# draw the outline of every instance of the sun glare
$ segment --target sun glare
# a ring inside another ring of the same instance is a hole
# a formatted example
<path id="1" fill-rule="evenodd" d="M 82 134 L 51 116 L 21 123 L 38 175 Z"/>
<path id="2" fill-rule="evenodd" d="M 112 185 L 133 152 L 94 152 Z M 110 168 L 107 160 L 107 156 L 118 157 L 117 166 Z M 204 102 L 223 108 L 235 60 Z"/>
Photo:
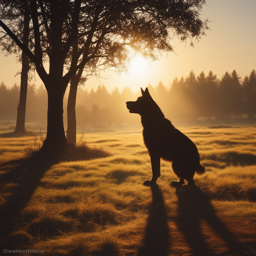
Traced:
<path id="1" fill-rule="evenodd" d="M 146 72 L 148 67 L 149 67 L 149 62 L 144 58 L 140 56 L 137 56 L 131 60 L 129 67 L 129 74 L 133 75 L 137 75 L 141 74 L 142 75 Z"/>
<path id="2" fill-rule="evenodd" d="M 141 87 L 146 87 L 152 80 L 152 69 L 151 62 L 143 57 L 139 55 L 132 57 L 128 66 L 128 72 L 122 73 L 121 76 L 121 83 L 123 86 L 127 86 L 131 88 L 134 92 L 137 92 L 140 88 Z"/>

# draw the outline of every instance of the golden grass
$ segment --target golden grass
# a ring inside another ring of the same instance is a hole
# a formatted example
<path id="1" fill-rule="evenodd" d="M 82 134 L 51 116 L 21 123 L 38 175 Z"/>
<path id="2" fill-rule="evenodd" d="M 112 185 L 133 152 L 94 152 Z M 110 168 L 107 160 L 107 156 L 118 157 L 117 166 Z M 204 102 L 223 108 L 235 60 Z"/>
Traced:
<path id="1" fill-rule="evenodd" d="M 0 175 L 0 211 L 2 222 L 0 232 L 2 236 L 1 249 L 31 249 L 44 250 L 44 255 L 109 255 L 113 256 L 130 255 L 240 255 L 252 255 L 256 254 L 256 146 L 256 127 L 214 126 L 212 127 L 191 127 L 180 129 L 197 144 L 206 173 L 202 175 L 195 175 L 196 188 L 184 187 L 180 189 L 171 188 L 169 182 L 178 178 L 172 172 L 170 163 L 161 161 L 161 176 L 156 187 L 149 188 L 142 185 L 145 180 L 151 178 L 151 169 L 150 160 L 142 139 L 141 131 L 125 131 L 102 133 L 91 133 L 86 135 L 86 144 L 92 148 L 102 149 L 113 154 L 108 157 L 83 161 L 64 162 L 53 165 L 37 162 L 24 162 L 18 160 L 26 148 L 36 146 L 34 137 L 10 138 L 0 138 L 0 147 L 1 166 Z"/>

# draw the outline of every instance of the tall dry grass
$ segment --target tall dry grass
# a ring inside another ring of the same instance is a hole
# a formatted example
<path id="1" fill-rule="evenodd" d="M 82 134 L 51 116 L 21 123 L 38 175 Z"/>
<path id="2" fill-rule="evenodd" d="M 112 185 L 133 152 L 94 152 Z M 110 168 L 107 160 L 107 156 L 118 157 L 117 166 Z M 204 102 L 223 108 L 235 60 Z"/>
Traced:
<path id="1" fill-rule="evenodd" d="M 0 155 L 1 159 L 0 184 L 1 244 L 1 249 L 18 249 L 18 248 L 43 250 L 45 255 L 160 255 L 256 255 L 256 187 L 255 183 L 256 173 L 256 127 L 211 126 L 213 127 L 192 127 L 180 129 L 197 144 L 201 157 L 201 162 L 206 168 L 206 174 L 195 177 L 196 188 L 190 188 L 185 186 L 180 189 L 171 188 L 169 182 L 177 178 L 172 171 L 170 163 L 161 161 L 161 175 L 157 186 L 151 188 L 142 186 L 143 181 L 151 177 L 151 169 L 150 160 L 142 139 L 141 131 L 123 131 L 86 134 L 86 144 L 92 149 L 102 149 L 113 154 L 110 156 L 82 161 L 66 161 L 56 164 L 34 161 L 19 160 L 26 148 L 34 146 L 34 137 L 0 138 Z"/>

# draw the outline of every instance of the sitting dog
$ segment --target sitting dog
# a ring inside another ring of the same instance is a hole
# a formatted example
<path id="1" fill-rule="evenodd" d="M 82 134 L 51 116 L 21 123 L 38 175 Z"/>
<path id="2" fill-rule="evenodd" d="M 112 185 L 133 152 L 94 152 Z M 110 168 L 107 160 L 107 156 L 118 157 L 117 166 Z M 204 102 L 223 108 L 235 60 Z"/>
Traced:
<path id="1" fill-rule="evenodd" d="M 130 113 L 136 113 L 140 115 L 143 128 L 143 136 L 145 145 L 147 148 L 151 159 L 152 173 L 152 179 L 144 182 L 144 185 L 149 186 L 153 185 L 160 176 L 160 158 L 172 162 L 172 166 L 174 173 L 181 179 L 177 182 L 171 182 L 171 185 L 175 187 L 180 186 L 184 184 L 184 179 L 188 180 L 188 185 L 195 184 L 193 179 L 195 172 L 202 174 L 205 172 L 205 168 L 200 165 L 200 157 L 196 145 L 186 136 L 172 125 L 172 123 L 167 119 L 165 117 L 158 105 L 154 101 L 149 93 L 148 88 L 146 88 L 144 92 L 142 88 L 141 89 L 142 96 L 137 99 L 137 101 L 131 101 L 125 102 Z"/>

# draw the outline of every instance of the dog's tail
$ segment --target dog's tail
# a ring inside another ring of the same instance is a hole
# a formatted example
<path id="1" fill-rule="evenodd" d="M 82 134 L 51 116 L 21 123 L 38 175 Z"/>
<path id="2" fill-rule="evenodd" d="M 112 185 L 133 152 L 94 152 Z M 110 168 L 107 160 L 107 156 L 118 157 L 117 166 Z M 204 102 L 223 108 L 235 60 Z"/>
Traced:
<path id="1" fill-rule="evenodd" d="M 204 167 L 200 165 L 200 162 L 196 170 L 197 175 L 198 174 L 202 174 L 205 173 L 205 168 Z"/>

